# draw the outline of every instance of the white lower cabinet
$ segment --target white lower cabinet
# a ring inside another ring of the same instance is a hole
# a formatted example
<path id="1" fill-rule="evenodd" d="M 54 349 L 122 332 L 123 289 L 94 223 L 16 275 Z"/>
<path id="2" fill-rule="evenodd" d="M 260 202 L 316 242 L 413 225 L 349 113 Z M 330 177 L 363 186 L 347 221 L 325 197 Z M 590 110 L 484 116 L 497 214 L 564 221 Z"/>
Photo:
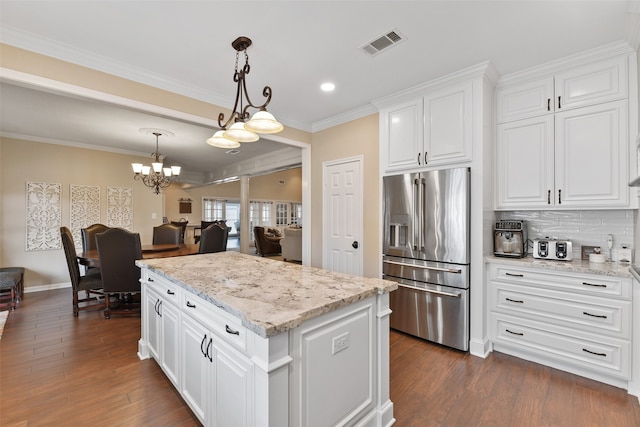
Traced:
<path id="1" fill-rule="evenodd" d="M 143 293 L 144 306 L 143 310 L 148 337 L 148 349 L 174 385 L 178 386 L 179 370 L 180 311 L 177 305 L 179 290 L 170 284 L 158 282 L 157 286 L 149 287 Z"/>
<path id="2" fill-rule="evenodd" d="M 144 302 L 142 317 L 142 336 L 139 342 L 139 358 L 146 359 L 153 356 L 203 426 L 227 427 L 348 426 L 377 427 L 393 425 L 393 406 L 389 396 L 389 293 L 374 295 L 302 322 L 299 326 L 265 338 L 243 326 L 241 320 L 184 288 L 180 288 L 153 272 L 142 269 L 142 290 Z"/>
<path id="3" fill-rule="evenodd" d="M 182 378 L 180 384 L 180 391 L 184 399 L 201 422 L 207 426 L 234 426 L 241 427 L 251 425 L 250 420 L 253 414 L 250 410 L 251 386 L 251 362 L 246 356 L 228 347 L 206 327 L 185 314 L 182 319 L 182 331 L 183 341 L 181 345 L 182 361 Z"/>
<path id="4" fill-rule="evenodd" d="M 564 272 L 497 264 L 490 264 L 488 271 L 489 300 L 490 306 L 490 337 L 494 349 L 580 375 L 625 388 L 631 376 L 631 324 L 632 314 L 631 291 L 631 279 L 610 276 Z"/>

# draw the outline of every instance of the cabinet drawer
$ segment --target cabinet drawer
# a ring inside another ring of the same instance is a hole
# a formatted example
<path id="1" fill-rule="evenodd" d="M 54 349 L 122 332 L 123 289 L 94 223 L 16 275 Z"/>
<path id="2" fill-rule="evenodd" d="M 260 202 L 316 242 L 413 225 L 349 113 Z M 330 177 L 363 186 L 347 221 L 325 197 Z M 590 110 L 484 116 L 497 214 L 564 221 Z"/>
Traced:
<path id="1" fill-rule="evenodd" d="M 492 264 L 489 271 L 491 281 L 543 288 L 575 293 L 621 299 L 631 301 L 631 279 L 611 276 L 560 272 L 556 270 L 546 270 L 522 267 L 516 267 Z"/>
<path id="2" fill-rule="evenodd" d="M 518 319 L 499 314 L 492 314 L 492 323 L 494 342 L 499 345 L 504 345 L 518 351 L 525 351 L 544 360 L 550 360 L 575 366 L 608 375 L 626 379 L 630 379 L 630 345 L 629 341 L 606 337 L 601 337 L 578 333 L 575 331 L 524 319 Z"/>
<path id="3" fill-rule="evenodd" d="M 622 339 L 630 339 L 631 323 L 631 302 L 607 298 L 573 294 L 542 289 L 535 289 L 495 282 L 490 282 L 491 310 L 520 317 L 524 317 L 534 320 L 543 320 L 560 326 L 576 328 L 587 332 L 602 333 Z"/>
<path id="4" fill-rule="evenodd" d="M 142 277 L 142 281 L 151 289 L 162 297 L 166 301 L 178 306 L 179 304 L 181 293 L 182 291 L 180 287 L 172 283 L 166 279 L 145 269 L 145 272 Z"/>
<path id="5" fill-rule="evenodd" d="M 191 316 L 223 340 L 228 343 L 241 350 L 245 351 L 247 346 L 247 332 L 246 328 L 242 326 L 240 319 L 225 312 L 219 308 L 192 293 L 184 291 L 183 294 L 181 307 L 183 312 Z"/>

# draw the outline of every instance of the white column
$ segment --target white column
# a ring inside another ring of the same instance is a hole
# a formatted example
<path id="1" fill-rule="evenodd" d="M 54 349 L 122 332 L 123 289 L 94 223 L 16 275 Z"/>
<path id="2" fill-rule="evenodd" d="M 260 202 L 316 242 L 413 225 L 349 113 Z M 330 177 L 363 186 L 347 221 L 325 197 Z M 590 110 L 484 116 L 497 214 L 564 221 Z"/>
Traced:
<path id="1" fill-rule="evenodd" d="M 250 218 L 249 211 L 250 213 L 249 192 L 249 176 L 241 176 L 240 179 L 240 252 L 247 254 L 249 253 L 250 225 Z"/>

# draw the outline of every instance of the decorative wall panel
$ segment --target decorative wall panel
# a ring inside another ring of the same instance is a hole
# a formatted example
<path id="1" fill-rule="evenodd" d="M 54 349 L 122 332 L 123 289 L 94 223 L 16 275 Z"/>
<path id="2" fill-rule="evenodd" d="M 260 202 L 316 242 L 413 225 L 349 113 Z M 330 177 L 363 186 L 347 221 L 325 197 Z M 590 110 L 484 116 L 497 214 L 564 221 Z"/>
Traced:
<path id="1" fill-rule="evenodd" d="M 61 244 L 60 233 L 59 229 L 61 225 L 61 184 L 56 183 L 26 182 L 26 251 L 61 249 Z"/>
<path id="2" fill-rule="evenodd" d="M 81 229 L 100 222 L 100 186 L 72 185 L 70 187 L 70 228 L 76 248 L 82 248 Z"/>
<path id="3" fill-rule="evenodd" d="M 115 187 L 107 187 L 107 226 L 112 227 L 118 227 L 133 232 L 133 188 Z"/>

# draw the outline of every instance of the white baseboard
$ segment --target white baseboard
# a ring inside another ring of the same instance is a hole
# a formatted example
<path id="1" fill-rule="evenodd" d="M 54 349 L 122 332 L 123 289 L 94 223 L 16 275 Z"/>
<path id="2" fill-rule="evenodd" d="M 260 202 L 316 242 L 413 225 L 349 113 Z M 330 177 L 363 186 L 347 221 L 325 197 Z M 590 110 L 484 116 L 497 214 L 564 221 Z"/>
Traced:
<path id="1" fill-rule="evenodd" d="M 44 291 L 64 288 L 68 288 L 72 287 L 70 281 L 65 283 L 50 284 L 46 285 L 32 286 L 26 287 L 24 290 L 25 293 L 39 292 Z"/>

